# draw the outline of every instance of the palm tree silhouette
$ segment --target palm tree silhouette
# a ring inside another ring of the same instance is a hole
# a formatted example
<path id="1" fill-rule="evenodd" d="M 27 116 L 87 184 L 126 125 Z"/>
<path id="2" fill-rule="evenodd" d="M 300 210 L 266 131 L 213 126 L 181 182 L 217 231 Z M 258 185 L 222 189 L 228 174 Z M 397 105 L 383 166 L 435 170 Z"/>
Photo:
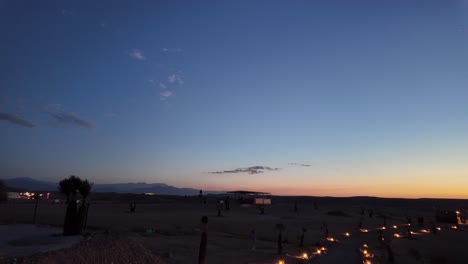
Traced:
<path id="1" fill-rule="evenodd" d="M 75 235 L 79 234 L 82 230 L 84 226 L 84 221 L 86 216 L 87 208 L 86 200 L 91 192 L 92 184 L 87 181 L 89 180 L 83 180 L 76 176 L 72 175 L 59 182 L 59 189 L 62 193 L 66 195 L 67 199 L 67 207 L 65 219 L 64 224 L 63 235 Z M 77 207 L 77 196 L 78 192 L 81 196 L 81 204 L 79 210 Z"/>

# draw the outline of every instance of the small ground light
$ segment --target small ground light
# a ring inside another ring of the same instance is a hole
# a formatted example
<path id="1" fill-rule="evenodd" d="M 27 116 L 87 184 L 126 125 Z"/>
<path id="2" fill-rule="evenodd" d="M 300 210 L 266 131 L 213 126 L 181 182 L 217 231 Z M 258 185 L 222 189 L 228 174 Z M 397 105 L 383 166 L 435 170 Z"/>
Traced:
<path id="1" fill-rule="evenodd" d="M 285 264 L 285 261 L 284 260 L 280 260 L 279 259 L 278 264 Z"/>
<path id="2" fill-rule="evenodd" d="M 307 253 L 305 251 L 302 255 L 302 258 L 305 259 L 309 259 L 309 257 Z"/>
<path id="3" fill-rule="evenodd" d="M 350 233 L 349 232 L 345 232 L 344 235 L 348 237 L 350 236 Z"/>

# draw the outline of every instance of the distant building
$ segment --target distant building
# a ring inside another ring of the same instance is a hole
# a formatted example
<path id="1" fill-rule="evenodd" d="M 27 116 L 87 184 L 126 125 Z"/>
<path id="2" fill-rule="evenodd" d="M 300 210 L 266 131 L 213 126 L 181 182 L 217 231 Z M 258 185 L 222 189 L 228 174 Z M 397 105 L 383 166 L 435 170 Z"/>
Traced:
<path id="1" fill-rule="evenodd" d="M 240 204 L 263 205 L 271 205 L 271 199 L 266 197 L 271 195 L 270 193 L 264 192 L 257 192 L 249 191 L 240 190 L 236 191 L 226 192 L 230 195 L 234 195 L 237 199 L 237 200 Z"/>

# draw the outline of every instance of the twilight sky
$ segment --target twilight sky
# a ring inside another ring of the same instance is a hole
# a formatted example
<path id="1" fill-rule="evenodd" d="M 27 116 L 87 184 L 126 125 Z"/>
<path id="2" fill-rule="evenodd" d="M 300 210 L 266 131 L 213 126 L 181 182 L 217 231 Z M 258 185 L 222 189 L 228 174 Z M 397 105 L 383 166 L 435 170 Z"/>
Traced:
<path id="1" fill-rule="evenodd" d="M 0 178 L 29 177 L 52 181 L 74 174 L 97 183 L 132 182 L 162 182 L 177 186 L 217 190 L 245 189 L 271 192 L 276 194 L 346 196 L 365 195 L 388 197 L 451 197 L 468 198 L 468 45 L 468 1 L 459 0 L 333 1 L 42 1 L 0 0 Z"/>

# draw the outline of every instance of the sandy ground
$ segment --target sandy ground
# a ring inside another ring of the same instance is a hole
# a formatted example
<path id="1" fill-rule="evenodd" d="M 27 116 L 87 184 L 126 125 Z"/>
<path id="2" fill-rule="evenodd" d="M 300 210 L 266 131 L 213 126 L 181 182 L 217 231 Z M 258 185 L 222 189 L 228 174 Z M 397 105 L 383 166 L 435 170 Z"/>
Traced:
<path id="1" fill-rule="evenodd" d="M 61 236 L 62 228 L 43 226 L 38 226 L 23 224 L 17 224 L 15 225 L 0 225 L 0 256 L 6 257 L 11 256 L 26 256 L 49 251 L 57 250 L 70 247 L 77 243 L 81 240 L 81 236 L 66 236 L 68 237 Z"/>
<path id="2" fill-rule="evenodd" d="M 423 233 L 420 230 L 427 227 L 416 227 L 414 219 L 410 230 L 414 232 L 413 238 L 394 238 L 394 232 L 406 236 L 408 227 L 404 226 L 406 214 L 412 217 L 423 216 L 427 225 L 433 217 L 435 207 L 440 208 L 441 204 L 431 201 L 356 199 L 318 199 L 319 210 L 314 210 L 312 198 L 300 198 L 298 213 L 293 210 L 294 199 L 273 198 L 273 205 L 267 208 L 265 215 L 260 215 L 256 207 L 242 207 L 234 203 L 230 211 L 223 211 L 221 218 L 216 215 L 216 198 L 209 198 L 206 205 L 199 202 L 196 197 L 163 197 L 150 203 L 138 203 L 135 214 L 130 213 L 128 203 L 118 199 L 107 201 L 94 200 L 89 211 L 88 232 L 95 233 L 109 230 L 144 247 L 168 264 L 197 263 L 197 259 L 200 239 L 200 218 L 204 215 L 209 216 L 207 264 L 250 263 L 275 263 L 282 258 L 288 263 L 302 263 L 297 257 L 306 252 L 310 257 L 317 250 L 316 243 L 327 248 L 326 253 L 312 259 L 309 263 L 362 263 L 362 255 L 358 249 L 364 244 L 368 244 L 368 250 L 375 255 L 372 263 L 388 263 L 387 251 L 381 247 L 378 238 L 377 229 L 383 225 L 381 214 L 387 215 L 387 226 L 398 225 L 398 229 L 387 228 L 382 234 L 394 252 L 396 263 L 468 263 L 468 251 L 464 249 L 468 243 L 468 230 L 464 232 L 464 225 L 458 230 L 451 229 L 449 224 L 436 224 L 443 229 L 436 235 Z M 0 206 L 0 221 L 4 223 L 26 223 L 32 219 L 33 203 L 29 201 L 12 201 Z M 38 223 L 61 226 L 63 220 L 66 205 L 54 205 L 47 201 L 41 201 L 38 210 Z M 277 256 L 277 231 L 275 226 L 279 223 L 285 224 L 283 255 Z M 468 201 L 443 201 L 443 207 L 452 206 L 464 211 L 468 208 Z M 339 242 L 330 242 L 324 239 L 323 223 L 327 225 L 330 237 L 336 238 Z M 298 247 L 302 226 L 307 228 L 304 247 Z M 373 209 L 374 213 L 373 217 L 360 214 L 360 206 Z M 251 250 L 252 242 L 250 233 L 251 229 L 256 229 L 256 250 Z M 367 233 L 359 232 L 358 225 L 361 220 Z M 155 233 L 147 234 L 146 229 L 155 229 Z M 344 232 L 349 232 L 351 237 L 343 236 Z M 328 213 L 337 210 L 338 214 Z"/>

